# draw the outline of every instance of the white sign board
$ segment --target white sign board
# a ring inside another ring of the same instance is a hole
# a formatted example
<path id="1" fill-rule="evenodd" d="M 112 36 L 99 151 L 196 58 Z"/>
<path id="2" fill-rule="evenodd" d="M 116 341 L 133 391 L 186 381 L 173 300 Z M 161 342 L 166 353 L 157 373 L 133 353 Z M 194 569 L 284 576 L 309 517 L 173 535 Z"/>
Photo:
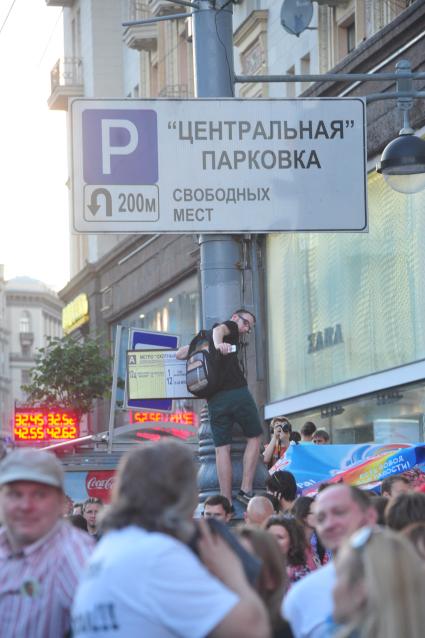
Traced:
<path id="1" fill-rule="evenodd" d="M 129 400 L 148 399 L 169 399 L 196 398 L 187 390 L 186 381 L 186 361 L 176 359 L 176 351 L 166 350 L 133 350 L 127 352 L 127 390 Z"/>
<path id="2" fill-rule="evenodd" d="M 176 349 L 179 345 L 179 337 L 171 334 L 143 330 L 136 328 L 129 328 L 129 341 L 128 350 Z M 130 400 L 126 390 L 125 395 L 125 407 L 132 409 L 153 409 L 161 411 L 172 411 L 172 399 L 152 400 L 147 401 L 139 400 Z"/>
<path id="3" fill-rule="evenodd" d="M 366 197 L 366 137 L 365 102 L 359 98 L 309 98 L 288 100 L 240 100 L 236 99 L 180 100 L 96 100 L 76 99 L 71 102 L 72 148 L 72 189 L 75 232 L 87 233 L 111 232 L 116 233 L 239 233 L 285 231 L 361 231 L 367 228 Z"/>

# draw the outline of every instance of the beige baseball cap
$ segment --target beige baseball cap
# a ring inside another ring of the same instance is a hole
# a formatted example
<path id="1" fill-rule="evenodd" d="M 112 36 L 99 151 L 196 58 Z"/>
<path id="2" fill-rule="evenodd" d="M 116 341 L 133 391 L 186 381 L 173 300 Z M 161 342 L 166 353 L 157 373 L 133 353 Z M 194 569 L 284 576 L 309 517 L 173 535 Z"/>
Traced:
<path id="1" fill-rule="evenodd" d="M 54 454 L 46 451 L 34 449 L 19 449 L 11 452 L 4 457 L 0 463 L 0 485 L 18 481 L 28 481 L 40 483 L 55 487 L 64 490 L 64 472 L 61 464 Z"/>

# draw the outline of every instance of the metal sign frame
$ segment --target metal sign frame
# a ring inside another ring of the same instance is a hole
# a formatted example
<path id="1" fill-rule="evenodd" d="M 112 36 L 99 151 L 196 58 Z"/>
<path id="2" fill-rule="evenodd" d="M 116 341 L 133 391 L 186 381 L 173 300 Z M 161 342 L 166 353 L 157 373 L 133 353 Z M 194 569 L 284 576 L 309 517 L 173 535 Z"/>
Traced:
<path id="1" fill-rule="evenodd" d="M 72 163 L 72 195 L 75 233 L 240 233 L 362 231 L 367 229 L 366 134 L 366 107 L 363 98 L 236 99 L 154 100 L 93 100 L 76 98 L 71 103 Z"/>

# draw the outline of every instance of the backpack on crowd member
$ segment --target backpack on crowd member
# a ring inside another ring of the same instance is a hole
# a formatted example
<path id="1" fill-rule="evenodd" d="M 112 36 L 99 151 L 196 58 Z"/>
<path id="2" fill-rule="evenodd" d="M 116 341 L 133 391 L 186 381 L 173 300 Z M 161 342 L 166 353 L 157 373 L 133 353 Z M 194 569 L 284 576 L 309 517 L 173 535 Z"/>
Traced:
<path id="1" fill-rule="evenodd" d="M 200 330 L 190 343 L 186 363 L 186 383 L 188 391 L 200 398 L 208 398 L 214 394 L 219 388 L 219 358 L 220 354 L 216 349 L 214 345 L 211 330 Z"/>

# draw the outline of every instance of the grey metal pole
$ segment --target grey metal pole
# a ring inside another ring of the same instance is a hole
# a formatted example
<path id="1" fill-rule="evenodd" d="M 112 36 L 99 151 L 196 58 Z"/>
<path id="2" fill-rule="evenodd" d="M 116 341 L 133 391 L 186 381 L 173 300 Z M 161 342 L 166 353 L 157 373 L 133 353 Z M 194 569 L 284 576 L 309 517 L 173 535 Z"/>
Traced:
<path id="1" fill-rule="evenodd" d="M 198 3 L 199 9 L 193 13 L 193 38 L 195 82 L 195 93 L 197 97 L 234 97 L 233 32 L 232 26 L 233 6 L 231 0 L 217 0 L 213 2 L 206 0 L 200 0 Z"/>
<path id="2" fill-rule="evenodd" d="M 196 96 L 204 98 L 233 97 L 234 91 L 233 39 L 232 20 L 233 4 L 227 0 L 218 0 L 214 3 L 207 0 L 199 0 L 199 9 L 193 13 L 193 34 L 195 89 Z M 241 305 L 241 280 L 239 267 L 240 257 L 240 245 L 229 235 L 201 235 L 199 239 L 201 260 L 201 278 L 203 326 L 209 328 L 216 322 L 229 318 L 231 312 Z"/>
<path id="3" fill-rule="evenodd" d="M 193 13 L 193 32 L 195 95 L 203 98 L 234 97 L 233 33 L 232 22 L 232 0 L 198 0 L 199 9 Z M 214 235 L 199 235 L 203 326 L 209 329 L 215 323 L 230 318 L 232 312 L 242 305 L 242 291 L 241 266 L 242 258 L 241 243 L 229 235 L 218 234 Z M 203 409 L 199 437 L 199 451 L 200 469 L 198 475 L 198 483 L 201 501 L 219 490 L 208 412 Z M 242 476 L 242 459 L 245 443 L 241 436 L 236 436 L 233 442 L 231 455 L 233 476 L 232 489 L 236 490 L 240 484 Z M 254 480 L 254 489 L 264 489 L 266 471 L 263 464 L 259 462 Z M 236 519 L 242 519 L 242 505 L 235 501 Z"/>
<path id="4" fill-rule="evenodd" d="M 108 427 L 108 454 L 112 454 L 113 444 L 114 427 L 116 404 L 119 361 L 120 349 L 123 325 L 118 325 L 116 330 L 114 354 L 113 373 L 109 420 Z"/>

